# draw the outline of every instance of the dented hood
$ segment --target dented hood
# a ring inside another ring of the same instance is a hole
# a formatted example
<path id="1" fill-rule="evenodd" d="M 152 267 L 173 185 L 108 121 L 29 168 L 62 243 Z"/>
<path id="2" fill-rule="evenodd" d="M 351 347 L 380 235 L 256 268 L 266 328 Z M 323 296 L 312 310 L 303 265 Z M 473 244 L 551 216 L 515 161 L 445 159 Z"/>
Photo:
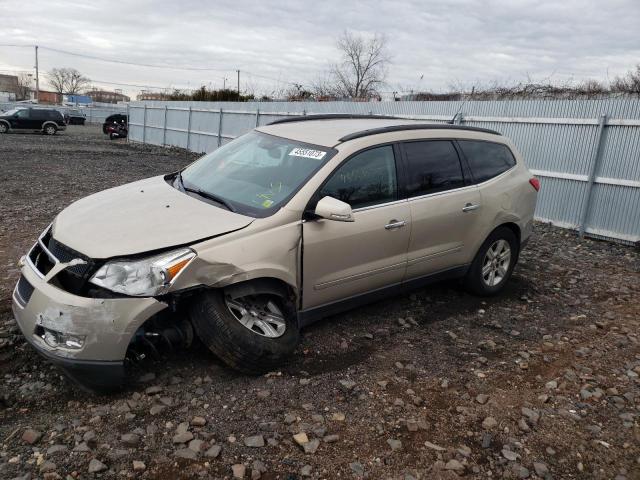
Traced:
<path id="1" fill-rule="evenodd" d="M 113 188 L 88 196 L 70 205 L 57 216 L 53 225 L 53 237 L 63 244 L 90 257 L 99 259 L 136 254 L 188 244 L 243 228 L 252 222 L 253 218 L 228 211 L 190 196 L 170 186 L 163 177 L 159 176 Z"/>

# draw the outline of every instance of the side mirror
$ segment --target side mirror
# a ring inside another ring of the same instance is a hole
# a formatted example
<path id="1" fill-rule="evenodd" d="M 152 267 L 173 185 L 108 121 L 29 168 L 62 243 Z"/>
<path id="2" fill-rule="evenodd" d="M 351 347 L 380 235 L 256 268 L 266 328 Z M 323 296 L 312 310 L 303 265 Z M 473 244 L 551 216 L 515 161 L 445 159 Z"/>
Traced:
<path id="1" fill-rule="evenodd" d="M 346 203 L 329 196 L 326 196 L 318 201 L 314 213 L 319 217 L 330 220 L 346 222 L 351 222 L 355 221 L 352 212 L 351 206 Z"/>

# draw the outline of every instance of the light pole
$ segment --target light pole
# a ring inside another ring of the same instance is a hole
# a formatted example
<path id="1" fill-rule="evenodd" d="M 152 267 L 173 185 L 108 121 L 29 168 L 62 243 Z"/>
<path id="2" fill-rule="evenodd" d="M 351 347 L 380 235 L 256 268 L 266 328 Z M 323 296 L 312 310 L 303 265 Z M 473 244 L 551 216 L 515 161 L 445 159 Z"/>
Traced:
<path id="1" fill-rule="evenodd" d="M 36 98 L 35 96 L 36 103 L 39 103 L 39 77 L 38 56 L 38 47 L 39 46 L 35 45 L 35 67 L 36 87 Z"/>

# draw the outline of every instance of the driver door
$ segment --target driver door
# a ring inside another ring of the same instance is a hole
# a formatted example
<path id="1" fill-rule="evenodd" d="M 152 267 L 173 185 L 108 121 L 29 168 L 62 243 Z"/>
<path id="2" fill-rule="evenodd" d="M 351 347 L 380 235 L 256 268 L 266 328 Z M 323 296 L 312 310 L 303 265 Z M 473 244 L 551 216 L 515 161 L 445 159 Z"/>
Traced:
<path id="1" fill-rule="evenodd" d="M 329 196 L 347 203 L 352 207 L 355 221 L 347 222 L 324 219 L 311 220 L 303 223 L 303 309 L 308 309 L 342 300 L 401 282 L 406 270 L 410 228 L 410 212 L 407 200 L 399 200 L 396 161 L 393 145 L 385 145 L 360 152 L 344 162 L 333 172 L 317 194 L 317 199 Z"/>
<path id="2" fill-rule="evenodd" d="M 12 129 L 24 129 L 29 128 L 30 115 L 29 117 L 30 109 L 22 109 L 15 113 L 10 121 Z"/>

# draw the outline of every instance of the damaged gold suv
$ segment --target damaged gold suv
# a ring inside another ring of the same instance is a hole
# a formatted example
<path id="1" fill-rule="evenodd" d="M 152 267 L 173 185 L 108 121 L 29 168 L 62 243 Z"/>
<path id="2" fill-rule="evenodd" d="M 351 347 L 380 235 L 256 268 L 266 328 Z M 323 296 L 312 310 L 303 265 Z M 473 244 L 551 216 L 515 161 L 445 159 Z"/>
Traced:
<path id="1" fill-rule="evenodd" d="M 123 385 L 127 364 L 166 346 L 188 345 L 196 335 L 225 363 L 240 371 L 253 374 L 275 369 L 297 346 L 301 328 L 318 319 L 387 295 L 442 279 L 459 278 L 473 294 L 492 295 L 500 291 L 511 275 L 521 247 L 530 236 L 539 182 L 531 175 L 511 142 L 495 131 L 455 125 L 428 124 L 397 118 L 331 115 L 282 119 L 257 129 L 208 154 L 177 173 L 155 177 L 100 192 L 75 202 L 57 216 L 21 262 L 21 276 L 13 294 L 13 311 L 24 336 L 41 354 L 62 367 L 68 376 L 94 391 Z"/>

